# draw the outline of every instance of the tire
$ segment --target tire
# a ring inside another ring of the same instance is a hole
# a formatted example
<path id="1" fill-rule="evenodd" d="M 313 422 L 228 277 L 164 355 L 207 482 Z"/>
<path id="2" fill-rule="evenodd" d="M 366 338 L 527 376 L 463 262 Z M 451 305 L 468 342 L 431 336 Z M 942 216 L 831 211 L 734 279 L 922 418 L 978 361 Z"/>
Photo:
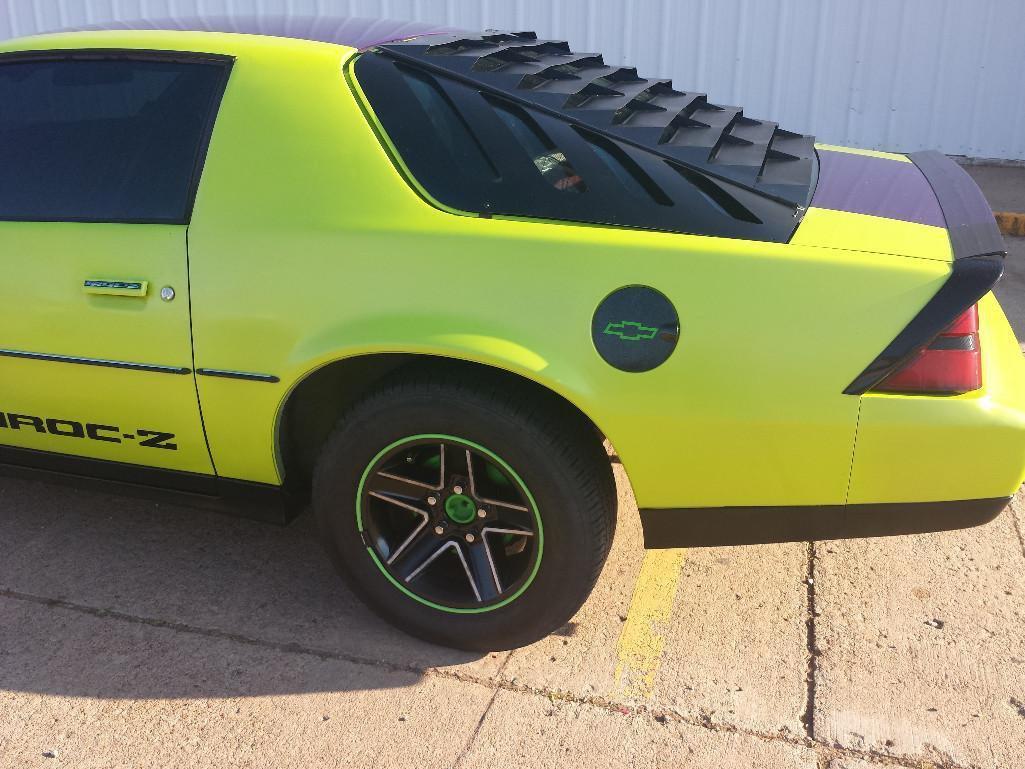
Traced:
<path id="1" fill-rule="evenodd" d="M 325 443 L 314 473 L 313 505 L 323 542 L 337 569 L 369 606 L 402 631 L 434 643 L 475 652 L 508 649 L 532 643 L 565 625 L 588 597 L 608 555 L 615 526 L 615 487 L 608 456 L 591 425 L 555 398 L 470 369 L 450 371 L 424 371 L 389 382 L 348 408 Z"/>

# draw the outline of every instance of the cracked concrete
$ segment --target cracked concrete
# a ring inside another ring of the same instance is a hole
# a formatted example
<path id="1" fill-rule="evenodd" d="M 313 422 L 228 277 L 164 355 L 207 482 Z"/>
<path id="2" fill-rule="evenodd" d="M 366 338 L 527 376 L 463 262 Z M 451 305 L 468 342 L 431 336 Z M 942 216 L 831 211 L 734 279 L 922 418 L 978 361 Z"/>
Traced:
<path id="1" fill-rule="evenodd" d="M 818 543 L 817 604 L 821 612 L 816 623 L 821 652 L 816 690 L 817 736 L 823 740 L 887 755 L 921 757 L 943 764 L 1010 767 L 1019 765 L 1025 738 L 1025 723 L 1008 703 L 1025 691 L 1025 564 L 1010 515 L 1005 514 L 984 528 L 904 538 Z"/>

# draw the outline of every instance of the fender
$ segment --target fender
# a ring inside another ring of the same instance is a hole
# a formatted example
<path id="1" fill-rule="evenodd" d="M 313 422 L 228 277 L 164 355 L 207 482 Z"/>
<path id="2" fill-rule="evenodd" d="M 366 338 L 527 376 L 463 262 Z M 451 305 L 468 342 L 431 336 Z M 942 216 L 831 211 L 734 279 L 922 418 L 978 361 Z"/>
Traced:
<path id="1" fill-rule="evenodd" d="M 521 377 L 542 387 L 563 399 L 583 414 L 605 435 L 604 427 L 595 417 L 593 407 L 585 407 L 589 390 L 585 376 L 571 369 L 556 371 L 547 358 L 540 352 L 506 338 L 479 333 L 443 332 L 428 335 L 422 343 L 412 345 L 400 338 L 376 340 L 372 343 L 343 347 L 331 346 L 328 340 L 332 338 L 358 338 L 364 326 L 405 328 L 422 326 L 429 319 L 395 318 L 379 318 L 359 325 L 326 330 L 301 348 L 309 350 L 322 345 L 323 350 L 300 369 L 301 373 L 287 379 L 290 383 L 278 402 L 274 416 L 275 467 L 279 483 L 283 477 L 284 469 L 279 449 L 282 423 L 287 403 L 299 386 L 325 367 L 360 358 L 397 353 L 454 360 L 482 365 Z"/>

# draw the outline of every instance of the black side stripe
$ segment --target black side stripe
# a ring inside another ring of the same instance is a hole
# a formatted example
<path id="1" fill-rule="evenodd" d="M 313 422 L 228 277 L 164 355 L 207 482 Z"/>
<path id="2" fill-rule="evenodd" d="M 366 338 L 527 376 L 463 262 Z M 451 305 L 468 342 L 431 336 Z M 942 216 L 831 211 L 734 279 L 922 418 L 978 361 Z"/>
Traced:
<path id="1" fill-rule="evenodd" d="M 196 369 L 197 375 L 263 382 L 272 383 L 276 383 L 280 381 L 279 377 L 267 374 L 203 368 Z"/>
<path id="2" fill-rule="evenodd" d="M 192 373 L 190 368 L 130 362 L 51 354 L 5 349 L 0 349 L 0 356 L 42 361 L 115 368 L 156 373 L 160 373 L 186 375 Z"/>

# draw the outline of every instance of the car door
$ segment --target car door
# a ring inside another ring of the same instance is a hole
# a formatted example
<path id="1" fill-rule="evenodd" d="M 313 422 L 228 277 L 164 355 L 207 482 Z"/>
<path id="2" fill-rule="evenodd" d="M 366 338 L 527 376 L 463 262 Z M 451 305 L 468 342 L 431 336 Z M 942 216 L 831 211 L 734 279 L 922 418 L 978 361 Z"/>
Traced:
<path id="1" fill-rule="evenodd" d="M 214 472 L 204 437 L 192 366 L 187 249 L 187 227 L 209 135 L 228 74 L 229 59 L 176 53 L 63 51 L 0 55 L 0 253 L 5 277 L 0 282 L 0 462 L 94 471 L 97 464 L 58 461 L 71 456 L 204 474 Z"/>

